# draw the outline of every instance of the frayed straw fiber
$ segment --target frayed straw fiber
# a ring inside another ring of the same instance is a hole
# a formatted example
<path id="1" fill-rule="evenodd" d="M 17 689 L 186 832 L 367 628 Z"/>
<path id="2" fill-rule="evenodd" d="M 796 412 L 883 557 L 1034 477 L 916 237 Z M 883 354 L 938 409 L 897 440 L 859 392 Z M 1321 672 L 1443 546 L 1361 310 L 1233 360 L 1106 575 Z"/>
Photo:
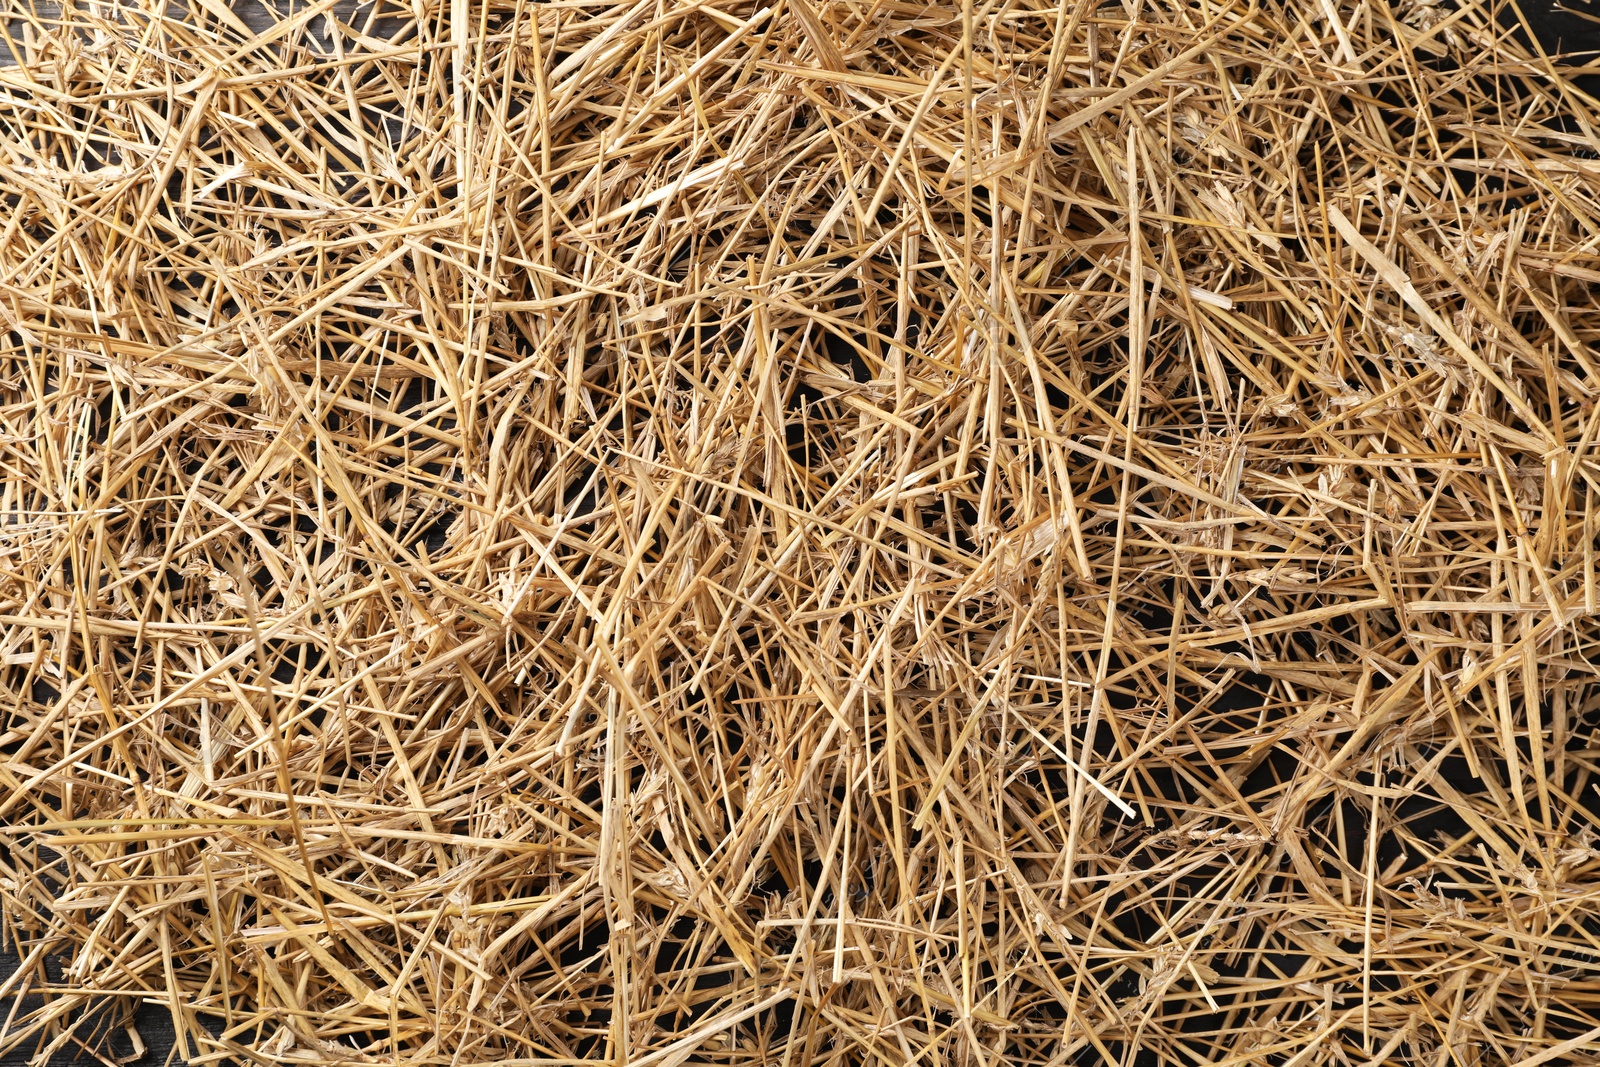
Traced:
<path id="1" fill-rule="evenodd" d="M 1600 1057 L 1600 700 L 1595 542 L 1600 471 L 1600 106 L 1486 6 L 1403 0 L 967 0 L 955 5 L 882 0 L 378 0 L 246 18 L 222 3 L 7 2 L 0 112 L 0 908 L 17 968 L 0 982 L 0 1052 L 129 1060 L 144 1051 L 152 1012 L 170 1013 L 182 1059 L 203 1064 L 810 1065 L 1576 1065 Z"/>

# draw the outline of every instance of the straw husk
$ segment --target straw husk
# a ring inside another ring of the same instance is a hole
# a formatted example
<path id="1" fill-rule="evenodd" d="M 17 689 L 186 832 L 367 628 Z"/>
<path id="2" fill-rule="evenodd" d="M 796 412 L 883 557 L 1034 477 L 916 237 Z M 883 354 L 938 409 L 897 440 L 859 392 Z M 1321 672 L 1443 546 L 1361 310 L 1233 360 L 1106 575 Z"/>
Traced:
<path id="1" fill-rule="evenodd" d="M 188 1062 L 360 1064 L 1580 1064 L 1600 1053 L 1595 534 L 1600 248 L 1595 101 L 1480 4 L 1131 0 L 1125 4 L 436 0 L 282 10 L 266 32 L 215 0 L 178 8 L 84 1 L 45 11 L 11 0 L 0 89 L 0 728 L 0 899 L 14 970 L 0 1048 L 130 1059 L 142 1004 L 169 1011 Z"/>

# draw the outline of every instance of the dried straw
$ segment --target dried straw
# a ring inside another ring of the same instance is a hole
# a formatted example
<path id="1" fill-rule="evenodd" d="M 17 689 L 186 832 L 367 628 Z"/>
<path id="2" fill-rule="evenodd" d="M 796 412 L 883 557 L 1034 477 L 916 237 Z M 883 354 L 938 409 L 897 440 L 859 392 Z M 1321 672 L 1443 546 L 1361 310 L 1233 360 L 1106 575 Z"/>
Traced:
<path id="1" fill-rule="evenodd" d="M 439 1064 L 1536 1065 L 1592 1063 L 1600 1050 L 1600 701 L 1595 548 L 1600 428 L 1600 106 L 1481 5 L 1409 0 L 1131 0 L 1119 5 L 879 0 L 422 0 L 298 8 L 260 35 L 222 2 L 76 0 L 50 12 L 10 0 L 0 90 L 0 657 L 0 887 L 6 944 L 17 952 L 0 1049 L 117 1056 L 140 1003 L 165 1005 L 189 1063 Z"/>

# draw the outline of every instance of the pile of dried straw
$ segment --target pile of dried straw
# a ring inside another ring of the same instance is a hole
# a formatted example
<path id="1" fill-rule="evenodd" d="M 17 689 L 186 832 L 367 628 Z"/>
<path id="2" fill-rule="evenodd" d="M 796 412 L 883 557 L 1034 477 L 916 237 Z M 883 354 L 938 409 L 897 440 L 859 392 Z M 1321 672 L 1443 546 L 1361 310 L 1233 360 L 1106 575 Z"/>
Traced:
<path id="1" fill-rule="evenodd" d="M 0 89 L 0 892 L 12 972 L 0 1049 L 128 1056 L 141 1003 L 170 1010 L 188 1062 L 438 1065 L 1568 1064 L 1600 1053 L 1600 713 L 1594 544 L 1600 483 L 1600 107 L 1483 6 L 1387 0 L 964 0 L 463 0 L 304 6 L 259 34 L 225 3 L 79 0 L 48 12 L 11 0 Z"/>

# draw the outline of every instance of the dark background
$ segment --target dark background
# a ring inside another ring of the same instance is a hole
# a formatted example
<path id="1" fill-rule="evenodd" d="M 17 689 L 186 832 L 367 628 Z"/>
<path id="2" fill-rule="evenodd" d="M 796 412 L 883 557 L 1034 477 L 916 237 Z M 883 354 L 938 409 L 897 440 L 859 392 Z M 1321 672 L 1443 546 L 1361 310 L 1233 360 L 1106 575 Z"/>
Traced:
<path id="1" fill-rule="evenodd" d="M 1564 56 L 1564 65 L 1600 65 L 1600 0 L 1520 0 L 1521 21 L 1510 7 L 1502 14 L 1502 21 L 1527 41 L 1519 23 L 1524 19 L 1547 54 Z M 142 1005 L 136 1014 L 136 1027 L 149 1052 L 138 1062 L 144 1067 L 156 1067 L 172 1058 L 175 1063 L 185 1063 L 183 1056 L 173 1056 L 174 1032 L 169 1014 L 157 1005 Z M 52 1058 L 52 1067 L 97 1063 L 95 1058 L 70 1047 Z M 30 1042 L 0 1059 L 0 1067 L 24 1067 L 30 1060 L 34 1044 Z M 19 960 L 9 944 L 0 950 L 0 983 L 10 976 Z M 1600 98 L 1600 73 L 1579 75 L 1573 80 L 1584 92 Z M 111 1038 L 111 1050 L 120 1056 L 129 1056 L 133 1045 L 120 1032 Z M 270 16 L 267 10 L 245 2 L 236 6 L 255 9 L 244 13 L 249 22 L 265 22 Z M 15 1005 L 15 997 L 0 998 L 0 1029 Z M 59 968 L 46 964 L 50 980 L 60 980 Z M 32 998 L 26 998 L 19 1014 L 38 1005 Z M 0 65 L 11 58 L 0 45 Z"/>
<path id="2" fill-rule="evenodd" d="M 1540 46 L 1553 57 L 1560 53 L 1568 64 L 1589 66 L 1600 62 L 1600 0 L 1521 0 L 1517 4 L 1526 23 L 1531 26 Z M 1584 74 L 1573 78 L 1579 88 L 1590 95 L 1600 97 L 1600 74 Z M 1515 11 L 1508 9 L 1501 20 L 1509 25 L 1517 23 Z"/>

